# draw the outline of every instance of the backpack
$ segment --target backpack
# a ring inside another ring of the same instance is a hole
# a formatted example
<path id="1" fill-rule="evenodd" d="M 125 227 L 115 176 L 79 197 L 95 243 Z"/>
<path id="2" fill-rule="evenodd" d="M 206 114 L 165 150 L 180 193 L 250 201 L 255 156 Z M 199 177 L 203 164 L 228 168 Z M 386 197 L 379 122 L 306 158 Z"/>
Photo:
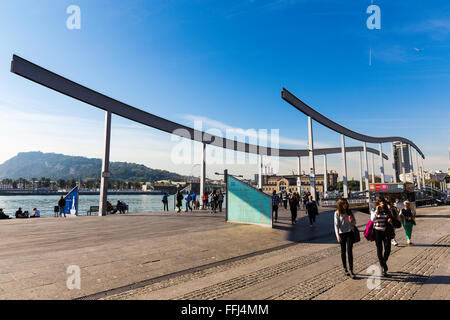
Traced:
<path id="1" fill-rule="evenodd" d="M 373 241 L 375 240 L 375 236 L 373 222 L 374 221 L 370 220 L 369 221 L 366 226 L 366 228 L 364 232 L 364 237 L 369 241 Z"/>

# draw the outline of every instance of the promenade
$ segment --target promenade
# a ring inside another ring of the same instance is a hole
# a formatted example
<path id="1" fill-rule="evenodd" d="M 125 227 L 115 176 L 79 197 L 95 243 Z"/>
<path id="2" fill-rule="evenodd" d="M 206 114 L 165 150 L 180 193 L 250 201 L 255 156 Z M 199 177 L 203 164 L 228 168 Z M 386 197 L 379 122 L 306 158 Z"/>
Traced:
<path id="1" fill-rule="evenodd" d="M 223 214 L 212 215 L 206 211 L 190 213 L 140 213 L 102 217 L 52 218 L 0 221 L 2 248 L 0 252 L 0 299 L 73 299 L 77 298 L 102 299 L 450 299 L 450 265 L 448 257 L 450 242 L 450 206 L 419 208 L 416 227 L 413 232 L 414 246 L 407 247 L 403 229 L 397 229 L 398 247 L 393 247 L 388 264 L 391 277 L 381 279 L 380 288 L 370 290 L 367 286 L 367 267 L 377 263 L 375 244 L 363 238 L 354 248 L 355 270 L 358 279 L 352 280 L 343 275 L 339 248 L 334 235 L 332 211 L 321 211 L 314 228 L 310 228 L 308 220 L 303 211 L 299 211 L 299 221 L 296 226 L 291 225 L 288 210 L 280 210 L 279 222 L 273 229 L 249 225 L 225 223 Z M 81 271 L 81 290 L 69 290 L 66 285 L 67 268 L 72 265 L 79 266 Z M 356 218 L 361 231 L 369 218 L 367 214 L 356 212 Z"/>

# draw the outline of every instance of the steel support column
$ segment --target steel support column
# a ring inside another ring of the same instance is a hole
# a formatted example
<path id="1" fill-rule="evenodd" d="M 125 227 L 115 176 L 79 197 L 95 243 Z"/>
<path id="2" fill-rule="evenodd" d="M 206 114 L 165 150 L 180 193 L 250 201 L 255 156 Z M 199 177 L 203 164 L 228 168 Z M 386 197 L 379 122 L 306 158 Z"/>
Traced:
<path id="1" fill-rule="evenodd" d="M 310 168 L 309 172 L 310 184 L 310 192 L 313 200 L 318 200 L 316 199 L 315 184 L 315 171 L 314 152 L 313 135 L 312 118 L 308 116 L 308 135 L 309 157 L 309 164 Z"/>
<path id="2" fill-rule="evenodd" d="M 297 185 L 297 189 L 300 196 L 301 190 L 301 158 L 299 155 L 297 158 L 298 174 L 298 180 L 299 184 Z"/>
<path id="3" fill-rule="evenodd" d="M 375 162 L 374 155 L 372 152 L 372 173 L 371 171 L 372 179 L 372 183 L 375 183 Z"/>
<path id="4" fill-rule="evenodd" d="M 411 181 L 414 185 L 414 169 L 411 149 L 411 145 L 408 145 L 409 151 L 410 167 L 411 179 Z"/>
<path id="5" fill-rule="evenodd" d="M 343 194 L 344 198 L 348 198 L 348 191 L 347 172 L 346 154 L 345 147 L 345 137 L 342 133 L 341 135 L 342 154 L 343 178 Z"/>
<path id="6" fill-rule="evenodd" d="M 327 169 L 327 156 L 325 153 L 324 158 L 324 178 L 323 187 L 324 185 L 323 194 L 323 198 L 328 189 L 328 181 L 327 176 L 328 178 Z"/>
<path id="7" fill-rule="evenodd" d="M 364 151 L 365 163 L 365 176 L 366 190 L 369 190 L 369 173 L 368 160 L 367 147 L 366 142 L 364 142 L 363 147 Z"/>
<path id="8" fill-rule="evenodd" d="M 420 169 L 418 153 L 416 151 L 416 163 L 417 175 L 417 179 L 418 189 L 421 189 L 421 180 Z"/>
<path id="9" fill-rule="evenodd" d="M 384 164 L 384 159 L 382 155 L 383 155 L 382 143 L 379 144 L 380 155 L 380 159 L 381 163 L 380 162 L 380 167 L 381 183 L 385 183 L 385 179 Z"/>
<path id="10" fill-rule="evenodd" d="M 359 152 L 359 168 L 360 184 L 360 192 L 364 191 L 363 190 L 363 184 L 362 167 L 362 154 L 363 153 Z"/>
<path id="11" fill-rule="evenodd" d="M 200 202 L 202 205 L 202 209 L 206 209 L 207 208 L 203 208 L 203 201 L 202 201 L 204 193 L 205 193 L 206 183 L 206 144 L 204 143 L 202 143 L 201 154 L 201 158 L 200 181 Z"/>
<path id="12" fill-rule="evenodd" d="M 100 187 L 99 211 L 98 216 L 105 216 L 107 213 L 107 202 L 108 184 L 108 180 L 110 176 L 109 168 L 110 156 L 110 150 L 111 128 L 111 112 L 106 110 L 105 115 L 105 122 L 104 145 L 104 152 L 102 162 L 101 184 Z"/>
<path id="13" fill-rule="evenodd" d="M 392 142 L 392 150 L 391 154 L 392 158 L 392 162 L 393 174 L 394 172 L 393 177 L 394 183 L 398 183 L 397 175 L 398 173 L 396 169 L 395 160 L 394 153 L 395 155 L 395 149 L 394 142 Z"/>
<path id="14" fill-rule="evenodd" d="M 259 167 L 258 184 L 258 188 L 261 189 L 262 189 L 262 179 L 263 163 L 262 156 L 260 153 L 259 158 Z"/>

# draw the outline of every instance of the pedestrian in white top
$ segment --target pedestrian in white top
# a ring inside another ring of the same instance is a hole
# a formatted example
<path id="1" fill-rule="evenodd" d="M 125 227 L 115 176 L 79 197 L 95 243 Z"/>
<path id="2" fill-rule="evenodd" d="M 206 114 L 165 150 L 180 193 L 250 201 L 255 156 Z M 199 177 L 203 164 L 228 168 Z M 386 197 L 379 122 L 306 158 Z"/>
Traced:
<path id="1" fill-rule="evenodd" d="M 354 236 L 353 229 L 356 224 L 355 218 L 349 207 L 348 201 L 345 199 L 339 199 L 337 206 L 337 210 L 334 216 L 334 223 L 335 231 L 337 239 L 341 246 L 341 256 L 342 262 L 344 269 L 345 274 L 353 279 L 355 278 L 353 270 L 353 254 L 352 250 L 354 241 L 355 241 Z M 350 273 L 347 268 L 346 254 L 347 252 L 349 265 Z"/>

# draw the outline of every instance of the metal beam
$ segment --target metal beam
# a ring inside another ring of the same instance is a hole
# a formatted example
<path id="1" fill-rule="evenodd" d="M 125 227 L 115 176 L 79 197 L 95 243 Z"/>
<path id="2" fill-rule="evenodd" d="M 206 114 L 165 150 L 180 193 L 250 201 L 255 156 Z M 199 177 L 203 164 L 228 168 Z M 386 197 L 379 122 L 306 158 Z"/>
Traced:
<path id="1" fill-rule="evenodd" d="M 32 63 L 14 54 L 11 66 L 11 72 L 58 92 L 93 106 L 147 126 L 172 134 L 203 143 L 219 147 L 248 153 L 272 156 L 289 157 L 308 156 L 310 150 L 280 149 L 264 147 L 227 139 L 199 131 L 194 129 L 157 116 L 114 99 L 79 84 Z M 337 153 L 341 152 L 341 148 L 325 148 L 323 149 L 315 149 L 315 154 L 319 155 Z M 360 151 L 357 149 L 346 149 L 347 152 Z M 367 151 L 379 154 L 376 150 L 371 149 Z M 387 155 L 382 156 L 388 159 Z"/>
<path id="2" fill-rule="evenodd" d="M 420 154 L 425 159 L 424 155 L 421 151 L 413 142 L 408 139 L 401 137 L 373 137 L 365 135 L 355 132 L 340 125 L 326 117 L 321 114 L 310 107 L 287 90 L 284 87 L 282 93 L 282 98 L 297 109 L 306 115 L 311 118 L 334 131 L 356 140 L 362 141 L 370 143 L 381 143 L 397 141 L 401 141 L 405 143 L 409 144 L 415 148 Z"/>

